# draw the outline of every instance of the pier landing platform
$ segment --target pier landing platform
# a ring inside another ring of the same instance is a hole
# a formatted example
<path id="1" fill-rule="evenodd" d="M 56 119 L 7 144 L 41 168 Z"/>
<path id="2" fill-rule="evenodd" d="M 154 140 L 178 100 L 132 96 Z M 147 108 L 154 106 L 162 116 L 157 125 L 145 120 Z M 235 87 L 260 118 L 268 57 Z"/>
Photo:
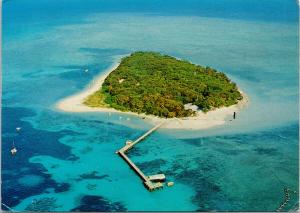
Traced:
<path id="1" fill-rule="evenodd" d="M 150 191 L 151 191 L 162 188 L 163 187 L 163 183 L 165 180 L 165 175 L 163 174 L 159 174 L 148 176 L 147 176 L 131 161 L 125 153 L 132 148 L 138 143 L 144 139 L 160 127 L 164 122 L 162 122 L 151 129 L 134 141 L 129 141 L 131 140 L 126 141 L 126 145 L 116 152 L 116 153 L 120 155 L 127 163 L 138 175 L 143 181 L 145 187 Z"/>

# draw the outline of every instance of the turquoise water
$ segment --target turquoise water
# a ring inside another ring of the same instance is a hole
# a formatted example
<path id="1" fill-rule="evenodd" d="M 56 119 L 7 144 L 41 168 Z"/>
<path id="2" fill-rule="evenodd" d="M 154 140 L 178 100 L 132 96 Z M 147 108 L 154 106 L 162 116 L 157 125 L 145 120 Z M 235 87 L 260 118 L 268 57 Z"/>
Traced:
<path id="1" fill-rule="evenodd" d="M 285 186 L 296 192 L 291 195 L 291 199 L 284 211 L 294 208 L 298 200 L 298 159 L 298 94 L 298 28 L 296 3 L 291 1 L 229 1 L 219 0 L 214 3 L 207 1 L 158 1 L 141 3 L 137 1 L 114 2 L 88 0 L 83 6 L 79 1 L 40 1 L 11 0 L 3 3 L 3 27 L 2 166 L 2 202 L 16 210 L 53 211 L 197 211 L 275 211 L 283 200 Z M 152 126 L 137 117 L 114 114 L 110 116 L 106 113 L 61 113 L 54 107 L 57 101 L 83 89 L 90 81 L 113 63 L 117 57 L 137 50 L 149 50 L 158 51 L 221 70 L 230 76 L 249 97 L 249 106 L 238 113 L 238 119 L 219 127 L 200 131 L 160 130 L 141 143 L 128 154 L 148 175 L 162 172 L 176 185 L 151 193 L 146 191 L 140 180 L 114 152 L 128 139 L 134 139 Z M 18 152 L 15 157 L 9 154 L 14 139 Z M 17 126 L 23 127 L 19 133 L 14 130 Z"/>

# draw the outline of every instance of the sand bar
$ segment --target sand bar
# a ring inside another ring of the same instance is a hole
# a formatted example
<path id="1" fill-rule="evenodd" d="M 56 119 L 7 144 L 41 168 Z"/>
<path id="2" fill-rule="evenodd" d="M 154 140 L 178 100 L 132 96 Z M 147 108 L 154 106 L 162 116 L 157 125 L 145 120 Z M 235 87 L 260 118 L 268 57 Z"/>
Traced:
<path id="1" fill-rule="evenodd" d="M 139 114 L 132 112 L 122 112 L 112 108 L 90 107 L 83 104 L 84 101 L 87 97 L 100 89 L 105 79 L 111 72 L 117 68 L 121 61 L 121 58 L 118 58 L 115 63 L 98 76 L 93 79 L 87 86 L 83 91 L 69 97 L 65 98 L 57 103 L 56 106 L 57 109 L 66 112 L 103 112 L 112 113 L 116 112 L 120 113 L 133 115 L 138 116 L 154 124 L 156 124 L 164 120 L 166 121 L 164 125 L 160 128 L 177 129 L 205 129 L 224 124 L 226 119 L 231 116 L 232 117 L 234 112 L 237 112 L 248 104 L 249 101 L 247 96 L 242 92 L 243 98 L 238 104 L 228 107 L 224 107 L 213 110 L 206 113 L 199 111 L 197 112 L 197 116 L 184 118 L 168 118 L 168 119 L 156 117 L 151 115 Z"/>

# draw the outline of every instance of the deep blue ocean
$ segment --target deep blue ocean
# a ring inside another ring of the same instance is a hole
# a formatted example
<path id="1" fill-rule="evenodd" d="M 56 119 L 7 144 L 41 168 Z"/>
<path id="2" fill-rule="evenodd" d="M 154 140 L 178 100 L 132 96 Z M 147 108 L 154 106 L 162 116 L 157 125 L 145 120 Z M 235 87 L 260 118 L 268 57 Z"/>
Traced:
<path id="1" fill-rule="evenodd" d="M 290 188 L 290 200 L 282 211 L 297 209 L 299 197 L 299 111 L 298 98 L 299 94 L 298 57 L 298 6 L 295 0 L 144 0 L 7 0 L 3 2 L 2 53 L 2 148 L 1 153 L 2 169 L 1 202 L 15 211 L 275 211 L 284 200 L 284 188 Z M 115 152 L 128 139 L 134 139 L 150 128 L 150 124 L 132 115 L 129 120 L 116 113 L 109 117 L 107 113 L 67 113 L 58 111 L 54 106 L 59 100 L 82 90 L 98 75 L 114 63 L 115 58 L 139 50 L 157 51 L 188 60 L 194 63 L 213 67 L 226 73 L 249 97 L 249 106 L 239 112 L 235 121 L 212 129 L 193 131 L 159 130 L 137 146 L 128 154 L 146 174 L 164 173 L 169 181 L 174 181 L 174 186 L 153 192 L 148 192 L 138 177 Z M 13 141 L 18 151 L 14 157 L 10 153 Z M 1 205 L 2 210 L 9 210 L 5 206 Z M 16 127 L 21 127 L 21 131 L 16 131 Z"/>

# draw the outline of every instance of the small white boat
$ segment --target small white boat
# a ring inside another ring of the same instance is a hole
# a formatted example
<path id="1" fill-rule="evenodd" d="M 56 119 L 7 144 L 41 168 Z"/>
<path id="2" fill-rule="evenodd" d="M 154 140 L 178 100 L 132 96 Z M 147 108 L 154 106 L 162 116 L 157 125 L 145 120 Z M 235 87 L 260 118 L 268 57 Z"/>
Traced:
<path id="1" fill-rule="evenodd" d="M 169 187 L 173 186 L 174 184 L 174 182 L 168 182 L 167 185 Z"/>
<path id="2" fill-rule="evenodd" d="M 85 68 L 84 72 L 88 72 L 90 70 L 86 69 Z"/>
<path id="3" fill-rule="evenodd" d="M 20 131 L 21 129 L 21 127 L 16 127 L 16 131 Z"/>
<path id="4" fill-rule="evenodd" d="M 11 154 L 14 155 L 17 153 L 17 150 L 14 146 L 11 150 Z"/>

